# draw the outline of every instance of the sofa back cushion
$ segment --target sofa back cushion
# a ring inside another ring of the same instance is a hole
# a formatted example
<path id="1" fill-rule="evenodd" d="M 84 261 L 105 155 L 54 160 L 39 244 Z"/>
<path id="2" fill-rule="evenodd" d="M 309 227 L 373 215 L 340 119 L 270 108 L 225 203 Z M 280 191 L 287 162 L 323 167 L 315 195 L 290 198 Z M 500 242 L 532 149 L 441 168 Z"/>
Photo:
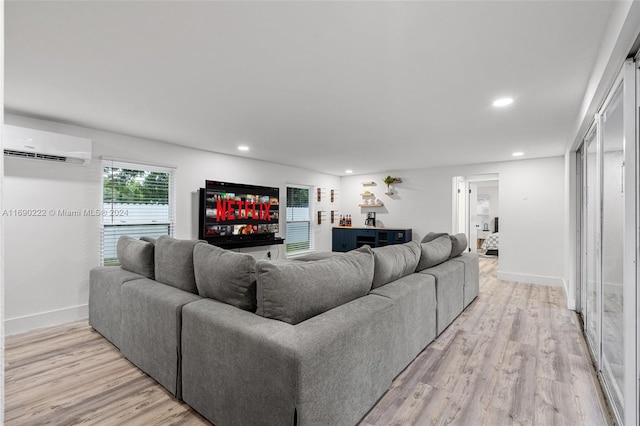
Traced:
<path id="1" fill-rule="evenodd" d="M 254 313 L 256 309 L 256 299 L 255 260 L 251 255 L 238 253 L 207 244 L 197 244 L 194 249 L 194 268 L 196 285 L 200 296 L 217 300 Z"/>
<path id="2" fill-rule="evenodd" d="M 375 262 L 372 288 L 376 288 L 415 272 L 421 256 L 421 246 L 417 241 L 412 241 L 407 243 L 374 248 L 372 250 Z"/>
<path id="3" fill-rule="evenodd" d="M 128 236 L 121 236 L 118 241 L 117 246 L 117 256 L 121 267 L 126 270 L 132 272 L 142 275 L 153 280 L 155 274 L 154 265 L 154 245 L 148 242 L 138 240 Z"/>
<path id="4" fill-rule="evenodd" d="M 467 247 L 467 239 L 466 234 L 460 233 L 455 235 L 451 235 L 450 237 L 452 245 L 451 251 L 450 258 L 454 258 L 460 256 L 464 251 Z"/>
<path id="5" fill-rule="evenodd" d="M 324 260 L 330 258 L 342 256 L 346 253 L 340 252 L 314 252 L 306 255 L 298 256 L 291 258 L 291 260 L 300 261 L 313 261 Z"/>
<path id="6" fill-rule="evenodd" d="M 444 236 L 448 236 L 450 234 L 440 232 L 438 233 L 434 232 L 430 232 L 422 239 L 421 243 L 431 242 L 437 238 Z"/>
<path id="7" fill-rule="evenodd" d="M 367 245 L 359 249 L 349 252 L 342 256 L 337 256 L 322 260 L 302 262 L 298 261 L 280 261 L 272 262 L 260 260 L 256 263 L 257 283 L 257 314 L 265 317 L 279 320 L 292 324 L 296 324 L 321 313 L 368 294 L 371 288 L 374 271 L 374 261 L 372 251 Z"/>
<path id="8" fill-rule="evenodd" d="M 421 243 L 421 256 L 416 271 L 420 271 L 435 266 L 448 260 L 451 253 L 452 246 L 450 237 L 448 235 L 444 235 L 426 243 Z"/>
<path id="9" fill-rule="evenodd" d="M 155 280 L 161 283 L 169 285 L 182 290 L 197 294 L 197 290 L 194 271 L 193 256 L 194 247 L 203 242 L 195 240 L 181 240 L 166 236 L 162 236 L 157 239 L 155 246 Z"/>

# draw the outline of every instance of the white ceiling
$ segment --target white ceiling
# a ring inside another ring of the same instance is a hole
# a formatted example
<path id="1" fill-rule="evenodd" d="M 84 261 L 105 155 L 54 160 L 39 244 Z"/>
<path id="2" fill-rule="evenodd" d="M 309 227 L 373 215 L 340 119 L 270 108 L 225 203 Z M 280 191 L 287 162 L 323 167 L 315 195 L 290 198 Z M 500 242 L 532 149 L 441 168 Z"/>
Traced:
<path id="1" fill-rule="evenodd" d="M 338 175 L 349 169 L 357 173 L 510 160 L 513 151 L 525 151 L 525 158 L 562 155 L 574 129 L 580 105 L 614 2 L 598 1 L 260 2 L 5 2 L 5 107 L 7 111 L 219 152 L 288 164 Z M 490 105 L 498 96 L 512 96 L 515 101 L 512 107 L 498 110 Z M 236 151 L 240 143 L 252 148 L 246 155 Z"/>

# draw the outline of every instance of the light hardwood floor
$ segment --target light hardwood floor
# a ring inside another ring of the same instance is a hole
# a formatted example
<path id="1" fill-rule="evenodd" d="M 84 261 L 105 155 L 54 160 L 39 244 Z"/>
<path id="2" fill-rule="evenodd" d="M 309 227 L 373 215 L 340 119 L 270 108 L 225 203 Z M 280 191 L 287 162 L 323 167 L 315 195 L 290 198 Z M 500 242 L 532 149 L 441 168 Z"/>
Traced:
<path id="1" fill-rule="evenodd" d="M 363 420 L 361 425 L 433 425 L 438 424 L 485 425 L 606 425 L 611 423 L 594 370 L 588 357 L 576 314 L 566 309 L 563 291 L 559 288 L 504 282 L 496 279 L 497 260 L 481 259 L 480 295 L 458 319 L 422 353 L 393 383 L 390 389 Z M 209 423 L 186 405 L 172 398 L 164 389 L 122 357 L 117 350 L 83 321 L 6 338 L 5 352 L 5 425 L 70 425 L 74 424 L 103 425 L 201 425 Z"/>

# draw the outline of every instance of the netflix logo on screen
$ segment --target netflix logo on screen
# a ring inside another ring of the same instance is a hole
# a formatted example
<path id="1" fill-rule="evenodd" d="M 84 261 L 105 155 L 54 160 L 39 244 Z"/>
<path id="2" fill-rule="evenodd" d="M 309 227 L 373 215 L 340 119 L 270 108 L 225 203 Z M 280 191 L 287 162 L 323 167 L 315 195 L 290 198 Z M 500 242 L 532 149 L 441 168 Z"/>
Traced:
<path id="1" fill-rule="evenodd" d="M 271 207 L 271 203 L 237 200 L 226 200 L 216 199 L 216 221 L 221 222 L 239 219 L 249 219 L 249 218 L 261 220 L 271 221 L 270 211 Z"/>

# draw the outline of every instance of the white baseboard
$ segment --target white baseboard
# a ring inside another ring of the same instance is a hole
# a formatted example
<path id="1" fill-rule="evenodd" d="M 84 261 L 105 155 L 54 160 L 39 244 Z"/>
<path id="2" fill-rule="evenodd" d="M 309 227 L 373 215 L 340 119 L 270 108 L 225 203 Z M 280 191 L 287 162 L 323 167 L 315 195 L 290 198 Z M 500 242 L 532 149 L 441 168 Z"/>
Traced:
<path id="1" fill-rule="evenodd" d="M 521 283 L 545 285 L 557 287 L 564 287 L 564 282 L 563 278 L 559 277 L 552 277 L 522 274 L 505 272 L 499 271 L 497 274 L 497 278 L 501 280 Z"/>
<path id="2" fill-rule="evenodd" d="M 5 332 L 5 336 L 21 333 L 45 327 L 53 326 L 88 318 L 88 304 L 77 306 L 19 317 L 4 320 Z"/>
<path id="3" fill-rule="evenodd" d="M 563 286 L 564 290 L 565 298 L 567 302 L 567 309 L 571 310 L 576 311 L 577 305 L 576 298 L 574 297 L 570 297 L 569 292 L 569 282 L 565 279 L 563 279 Z"/>

